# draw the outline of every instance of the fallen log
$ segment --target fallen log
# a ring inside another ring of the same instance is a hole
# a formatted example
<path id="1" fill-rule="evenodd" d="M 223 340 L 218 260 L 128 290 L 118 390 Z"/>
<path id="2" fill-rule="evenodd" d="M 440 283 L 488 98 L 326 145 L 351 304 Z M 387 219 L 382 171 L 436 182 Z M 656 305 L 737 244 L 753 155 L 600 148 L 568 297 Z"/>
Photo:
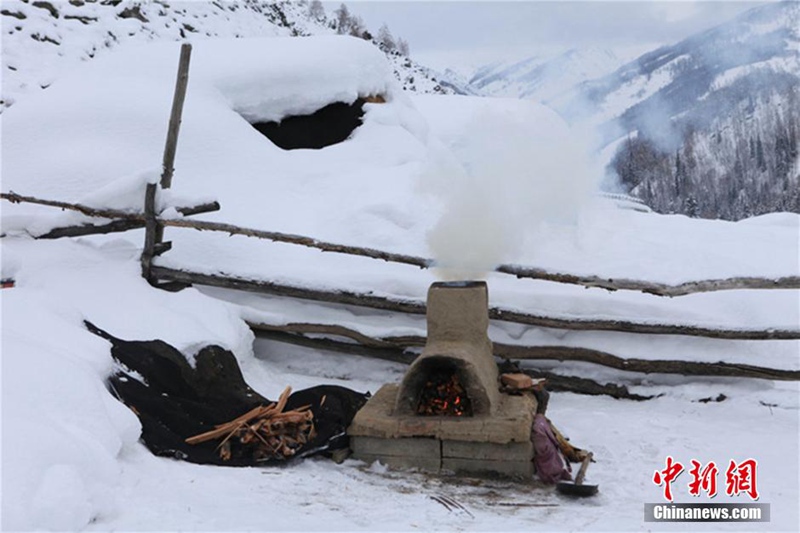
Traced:
<path id="1" fill-rule="evenodd" d="M 638 291 L 653 295 L 672 297 L 704 292 L 745 289 L 800 289 L 800 276 L 785 276 L 774 278 L 752 277 L 737 277 L 722 279 L 693 281 L 674 285 L 638 280 L 591 276 L 552 272 L 545 269 L 505 264 L 494 268 L 495 272 L 511 275 L 516 277 L 579 285 L 589 288 L 599 288 L 611 291 L 624 290 Z M 360 256 L 424 268 L 436 267 L 434 259 L 384 251 L 371 248 L 338 244 L 319 240 L 306 236 L 241 227 L 230 224 L 206 221 L 158 218 L 157 223 L 165 227 L 174 227 L 207 231 L 223 232 L 232 235 L 239 235 L 314 248 L 323 251 Z M 46 205 L 79 211 L 90 216 L 144 220 L 144 215 L 127 213 L 122 211 L 91 208 L 77 204 L 39 199 L 10 193 L 0 193 L 0 198 L 16 203 L 23 202 Z"/>
<path id="2" fill-rule="evenodd" d="M 602 351 L 579 347 L 559 346 L 526 346 L 493 342 L 493 352 L 496 357 L 519 360 L 577 361 L 591 363 L 627 372 L 650 374 L 675 374 L 689 376 L 752 378 L 785 381 L 800 381 L 800 371 L 776 369 L 751 365 L 720 362 L 713 363 L 670 360 L 651 360 L 619 357 Z M 298 344 L 302 342 L 291 336 L 307 339 L 306 334 L 319 334 L 349 338 L 361 344 L 358 353 L 409 364 L 417 355 L 411 349 L 425 346 L 425 337 L 413 336 L 373 338 L 342 326 L 301 323 L 297 324 L 275 325 L 249 322 L 249 326 L 258 333 L 266 337 Z M 332 344 L 320 343 L 306 346 L 334 349 L 338 351 L 346 351 L 347 347 L 359 346 L 343 342 L 340 347 L 332 340 Z M 331 339 L 310 339 L 316 341 Z"/>
<path id="3" fill-rule="evenodd" d="M 425 315 L 427 306 L 421 301 L 400 299 L 355 292 L 318 289 L 281 284 L 274 282 L 192 272 L 153 265 L 150 274 L 158 280 L 188 284 L 195 284 L 261 293 L 330 303 L 350 305 L 411 314 Z M 592 320 L 557 318 L 531 314 L 490 306 L 488 315 L 491 319 L 540 327 L 584 331 L 613 331 L 639 334 L 678 335 L 734 340 L 800 340 L 800 330 L 767 329 L 761 330 L 718 329 L 684 325 L 651 324 L 617 320 L 596 319 Z"/>

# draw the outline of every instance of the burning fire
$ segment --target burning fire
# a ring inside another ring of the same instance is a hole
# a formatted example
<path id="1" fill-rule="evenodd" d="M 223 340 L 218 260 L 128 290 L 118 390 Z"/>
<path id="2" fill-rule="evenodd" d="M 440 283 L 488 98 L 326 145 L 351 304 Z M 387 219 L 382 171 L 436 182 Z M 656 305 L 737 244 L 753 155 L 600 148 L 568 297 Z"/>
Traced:
<path id="1" fill-rule="evenodd" d="M 416 414 L 428 416 L 472 416 L 472 410 L 471 403 L 456 373 L 440 372 L 432 375 L 420 392 L 420 399 Z"/>

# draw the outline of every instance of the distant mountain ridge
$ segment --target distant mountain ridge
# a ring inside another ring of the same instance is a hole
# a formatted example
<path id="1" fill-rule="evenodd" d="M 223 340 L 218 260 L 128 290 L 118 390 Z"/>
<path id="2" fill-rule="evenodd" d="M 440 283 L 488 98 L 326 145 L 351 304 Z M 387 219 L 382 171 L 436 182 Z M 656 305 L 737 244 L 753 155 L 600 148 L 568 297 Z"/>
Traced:
<path id="1" fill-rule="evenodd" d="M 725 23 L 668 46 L 663 46 L 589 80 L 594 66 L 598 72 L 614 63 L 600 51 L 585 58 L 575 50 L 553 58 L 531 58 L 508 66 L 494 65 L 484 68 L 471 79 L 469 84 L 489 94 L 542 99 L 570 122 L 597 127 L 599 148 L 614 151 L 606 187 L 639 196 L 656 211 L 735 220 L 772 211 L 800 211 L 800 171 L 798 161 L 798 130 L 800 126 L 800 2 L 786 1 L 758 6 Z"/>
<path id="2" fill-rule="evenodd" d="M 732 87 L 754 84 L 747 82 L 753 74 L 762 78 L 753 89 L 759 90 L 759 85 L 785 87 L 797 79 L 800 72 L 800 5 L 796 2 L 781 2 L 758 7 L 743 14 L 731 21 L 690 37 L 674 45 L 662 47 L 646 54 L 599 79 L 584 82 L 553 104 L 564 115 L 573 120 L 586 118 L 587 103 L 594 111 L 592 119 L 604 121 L 617 120 L 623 132 L 639 130 L 656 137 L 664 126 L 664 119 L 676 128 L 703 125 L 722 111 L 716 98 Z M 652 118 L 658 116 L 657 128 L 648 128 Z"/>
<path id="3" fill-rule="evenodd" d="M 601 48 L 575 48 L 553 55 L 542 54 L 528 57 L 522 60 L 509 63 L 494 63 L 477 70 L 469 81 L 469 86 L 479 92 L 495 96 L 517 97 L 542 101 L 547 101 L 580 83 L 606 74 L 617 68 L 623 62 L 613 50 Z"/>
<path id="4" fill-rule="evenodd" d="M 800 175 L 798 133 L 800 126 L 800 3 L 784 2 L 756 7 L 731 21 L 672 45 L 649 53 L 605 78 L 582 85 L 576 98 L 559 108 L 567 117 L 576 118 L 569 112 L 595 107 L 601 111 L 592 119 L 599 122 L 605 143 L 626 135 L 612 165 L 624 188 L 642 199 L 657 211 L 735 220 L 775 211 L 800 212 Z"/>

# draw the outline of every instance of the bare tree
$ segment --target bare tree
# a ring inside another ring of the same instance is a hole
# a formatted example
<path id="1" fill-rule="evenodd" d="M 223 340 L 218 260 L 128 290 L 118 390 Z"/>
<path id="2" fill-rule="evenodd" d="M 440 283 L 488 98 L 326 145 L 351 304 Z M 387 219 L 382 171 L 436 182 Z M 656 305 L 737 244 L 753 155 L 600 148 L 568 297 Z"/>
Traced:
<path id="1" fill-rule="evenodd" d="M 400 53 L 404 56 L 408 57 L 410 55 L 409 46 L 408 42 L 404 39 L 402 38 L 398 38 L 397 44 L 397 48 Z"/>
<path id="2" fill-rule="evenodd" d="M 379 29 L 377 38 L 378 44 L 384 51 L 388 52 L 395 51 L 397 47 L 394 38 L 385 22 Z"/>
<path id="3" fill-rule="evenodd" d="M 350 34 L 352 25 L 353 19 L 346 5 L 343 2 L 334 12 L 336 28 L 337 34 Z"/>
<path id="4" fill-rule="evenodd" d="M 321 23 L 326 17 L 325 10 L 320 0 L 311 0 L 308 13 L 311 18 Z"/>
<path id="5" fill-rule="evenodd" d="M 352 16 L 350 21 L 350 25 L 349 34 L 353 36 L 362 38 L 367 39 L 364 34 L 369 35 L 365 24 L 362 18 L 358 16 Z"/>

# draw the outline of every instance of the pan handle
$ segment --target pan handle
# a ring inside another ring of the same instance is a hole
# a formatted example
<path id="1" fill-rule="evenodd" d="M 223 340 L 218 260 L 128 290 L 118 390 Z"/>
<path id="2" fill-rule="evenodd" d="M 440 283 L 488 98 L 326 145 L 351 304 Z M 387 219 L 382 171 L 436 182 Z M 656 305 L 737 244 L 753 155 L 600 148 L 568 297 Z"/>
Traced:
<path id="1" fill-rule="evenodd" d="M 592 460 L 593 454 L 592 452 L 589 452 L 584 459 L 575 479 L 575 485 L 582 485 L 583 481 L 590 462 Z"/>

